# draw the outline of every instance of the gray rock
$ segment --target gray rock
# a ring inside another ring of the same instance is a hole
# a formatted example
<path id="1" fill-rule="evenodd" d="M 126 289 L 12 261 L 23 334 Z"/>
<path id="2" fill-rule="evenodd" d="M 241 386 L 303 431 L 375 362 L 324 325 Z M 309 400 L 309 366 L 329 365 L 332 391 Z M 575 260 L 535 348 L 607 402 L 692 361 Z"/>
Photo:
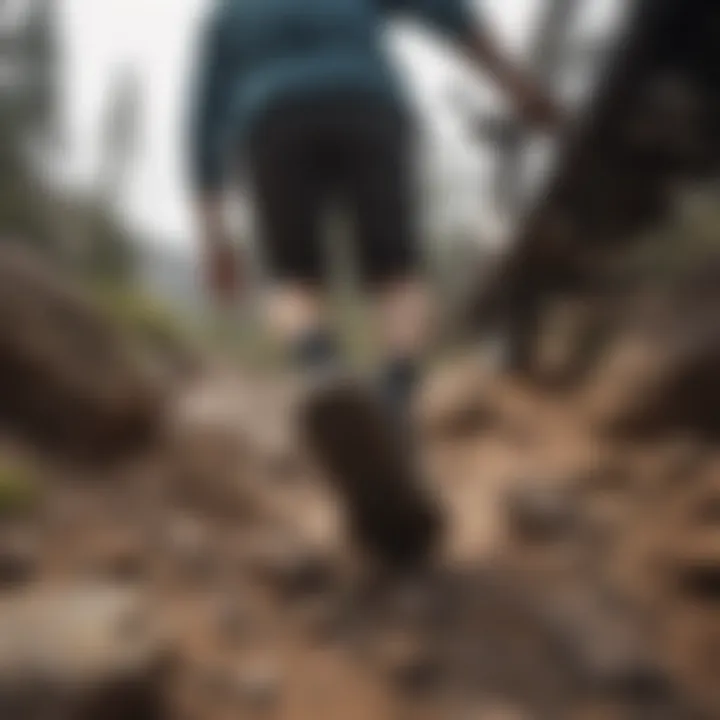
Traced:
<path id="1" fill-rule="evenodd" d="M 314 641 L 320 644 L 336 643 L 350 638 L 357 628 L 357 620 L 355 611 L 344 598 L 333 595 L 328 595 L 308 597 L 298 608 L 300 622 L 303 629 Z"/>
<path id="2" fill-rule="evenodd" d="M 270 660 L 259 660 L 250 663 L 239 669 L 235 677 L 234 688 L 239 700 L 255 709 L 266 710 L 274 706 L 279 702 L 282 691 L 282 674 L 278 666 Z"/>
<path id="3" fill-rule="evenodd" d="M 506 507 L 511 530 L 520 539 L 532 542 L 546 542 L 560 539 L 571 534 L 578 528 L 580 517 L 577 494 L 571 489 L 563 487 L 541 486 L 534 484 L 523 483 L 518 485 L 506 496 Z"/>
<path id="4" fill-rule="evenodd" d="M 37 573 L 39 562 L 39 553 L 37 545 L 32 536 L 26 533 L 13 532 L 0 534 L 0 590 L 15 588 L 31 581 Z"/>
<path id="5" fill-rule="evenodd" d="M 682 437 L 667 443 L 663 459 L 663 478 L 668 486 L 680 485 L 687 482 L 689 477 L 697 474 L 712 455 L 713 449 L 709 443 L 704 443 L 691 435 L 686 437 Z"/>
<path id="6" fill-rule="evenodd" d="M 123 582 L 136 582 L 145 578 L 149 571 L 149 558 L 139 537 L 130 533 L 117 533 L 96 540 L 88 561 L 88 573 L 96 577 Z"/>
<path id="7" fill-rule="evenodd" d="M 174 559 L 181 574 L 189 580 L 198 581 L 206 580 L 214 574 L 217 564 L 217 559 L 213 552 L 212 546 L 206 529 L 200 521 L 190 516 L 182 516 L 173 519 L 167 528 L 165 537 L 167 553 Z"/>
<path id="8" fill-rule="evenodd" d="M 215 622 L 215 626 L 221 638 L 226 642 L 232 644 L 237 644 L 246 639 L 249 633 L 252 620 L 248 616 L 247 610 L 241 601 L 234 597 L 230 596 L 221 598 L 214 607 Z"/>
<path id="9" fill-rule="evenodd" d="M 26 720 L 44 720 L 47 716 L 37 698 L 45 696 L 57 698 L 51 717 L 58 720 L 119 720 L 131 717 L 152 720 L 168 717 L 164 712 L 164 697 L 166 673 L 172 655 L 169 640 L 163 637 L 147 616 L 142 596 L 108 586 L 88 587 L 63 590 L 14 593 L 0 601 L 0 707 L 13 708 L 16 717 Z"/>
<path id="10" fill-rule="evenodd" d="M 34 442 L 64 453 L 108 459 L 144 447 L 155 438 L 163 412 L 165 389 L 140 362 L 137 354 L 128 351 L 127 341 L 114 323 L 110 322 L 86 294 L 79 291 L 47 257 L 30 252 L 28 244 L 2 243 L 0 250 L 0 335 L 2 339 L 4 371 L 0 375 L 0 390 L 6 422 Z"/>
<path id="11" fill-rule="evenodd" d="M 669 697 L 672 693 L 671 684 L 652 657 L 640 620 L 628 607 L 596 591 L 580 590 L 575 593 L 554 597 L 548 601 L 546 618 L 578 680 L 589 689 L 605 693 L 625 701 L 646 703 Z"/>
<path id="12" fill-rule="evenodd" d="M 291 598 L 305 597 L 309 595 L 321 594 L 333 587 L 335 580 L 335 572 L 330 558 L 312 548 L 288 538 L 273 537 L 271 538 L 259 538 L 254 547 L 248 549 L 247 560 L 252 572 L 286 597 Z"/>
<path id="13" fill-rule="evenodd" d="M 475 435 L 500 422 L 491 394 L 493 374 L 474 362 L 455 366 L 435 376 L 426 389 L 420 402 L 419 413 L 421 425 L 437 439 L 452 440 L 465 438 Z"/>
<path id="14" fill-rule="evenodd" d="M 508 701 L 487 699 L 489 700 L 476 702 L 473 707 L 465 709 L 460 711 L 458 720 L 532 720 L 532 715 L 520 706 Z"/>
<path id="15" fill-rule="evenodd" d="M 407 633 L 390 633 L 387 637 L 383 638 L 376 650 L 380 670 L 398 689 L 409 692 L 418 692 L 434 688 L 440 682 L 442 675 L 442 668 L 439 659 L 428 644 L 413 634 Z"/>

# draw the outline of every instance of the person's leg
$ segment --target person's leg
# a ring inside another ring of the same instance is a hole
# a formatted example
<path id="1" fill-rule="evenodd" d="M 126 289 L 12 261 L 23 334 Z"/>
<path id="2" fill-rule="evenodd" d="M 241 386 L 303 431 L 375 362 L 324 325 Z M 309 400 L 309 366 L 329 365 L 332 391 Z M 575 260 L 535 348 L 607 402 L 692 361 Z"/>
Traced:
<path id="1" fill-rule="evenodd" d="M 375 292 L 375 324 L 380 341 L 382 358 L 380 372 L 380 386 L 385 398 L 393 411 L 405 419 L 409 416 L 414 395 L 421 378 L 423 361 L 432 335 L 432 299 L 427 283 L 419 274 L 391 281 Z"/>
<path id="2" fill-rule="evenodd" d="M 364 279 L 375 308 L 375 327 L 382 357 L 378 378 L 381 394 L 372 393 L 374 410 L 368 428 L 378 428 L 365 444 L 367 460 L 360 456 L 357 463 L 361 470 L 359 511 L 356 515 L 358 534 L 378 543 L 390 555 L 395 554 L 405 566 L 424 565 L 439 547 L 443 536 L 444 516 L 436 498 L 424 481 L 412 425 L 411 406 L 432 332 L 430 293 L 424 275 L 416 225 L 412 164 L 413 145 L 410 129 L 402 119 L 381 107 L 369 105 L 360 112 L 353 113 L 346 129 L 344 181 L 346 196 L 354 213 L 357 252 L 360 257 Z"/>
<path id="3" fill-rule="evenodd" d="M 376 171 L 364 172 L 357 165 L 382 163 L 385 151 L 392 151 L 393 142 L 378 142 L 376 129 L 365 129 L 365 99 L 361 97 L 360 106 L 333 101 L 304 114 L 295 126 L 284 128 L 279 139 L 266 145 L 257 169 L 261 240 L 274 276 L 280 281 L 269 302 L 271 325 L 282 341 L 292 348 L 297 364 L 312 370 L 332 364 L 338 353 L 325 329 L 324 307 L 319 289 L 325 273 L 318 227 L 328 190 L 338 190 L 357 208 L 356 220 L 364 266 L 372 273 L 371 281 L 386 289 L 381 295 L 390 313 L 406 319 L 405 303 L 415 305 L 416 295 L 409 287 L 393 288 L 394 280 L 412 274 L 411 244 L 396 218 L 397 200 L 384 205 L 382 181 L 376 191 L 366 185 L 379 179 Z M 416 468 L 383 404 L 361 379 L 331 371 L 314 378 L 298 405 L 298 426 L 302 440 L 317 460 L 345 506 L 352 536 L 374 559 L 397 567 L 424 563 L 436 549 L 441 523 L 433 498 L 427 495 L 418 479 Z M 415 346 L 410 337 L 391 332 L 393 350 L 405 350 Z M 392 232 L 382 230 L 386 218 Z M 375 247 L 388 239 L 386 249 Z"/>
<path id="4" fill-rule="evenodd" d="M 429 285 L 424 278 L 419 241 L 416 225 L 417 216 L 413 178 L 414 146 L 411 128 L 401 120 L 380 109 L 356 131 L 358 136 L 353 145 L 351 191 L 355 206 L 359 248 L 365 276 L 371 291 L 374 308 L 374 324 L 380 344 L 381 364 L 379 375 L 380 387 L 391 409 L 406 418 L 409 413 L 414 393 L 420 379 L 425 354 L 432 335 L 432 300 Z"/>
<path id="5" fill-rule="evenodd" d="M 290 281 L 284 281 L 273 287 L 267 299 L 266 314 L 270 331 L 286 351 L 289 359 L 297 369 L 308 372 L 321 371 L 326 368 L 338 364 L 339 354 L 336 338 L 327 325 L 324 295 L 319 287 Z"/>
<path id="6" fill-rule="evenodd" d="M 293 365 L 302 372 L 312 373 L 338 362 L 338 348 L 327 322 L 323 282 L 324 266 L 319 227 L 325 192 L 323 171 L 316 156 L 316 134 L 302 112 L 278 113 L 267 121 L 255 138 L 251 156 L 257 219 L 262 251 L 268 267 L 270 282 L 264 305 L 264 312 L 270 332 L 284 349 Z"/>

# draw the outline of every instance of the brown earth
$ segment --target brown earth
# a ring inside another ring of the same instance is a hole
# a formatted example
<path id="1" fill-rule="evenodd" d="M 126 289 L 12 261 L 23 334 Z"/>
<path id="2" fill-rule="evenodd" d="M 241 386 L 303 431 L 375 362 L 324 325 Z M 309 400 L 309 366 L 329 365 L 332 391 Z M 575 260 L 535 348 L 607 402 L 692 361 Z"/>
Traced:
<path id="1" fill-rule="evenodd" d="M 341 504 L 293 438 L 289 398 L 279 379 L 212 370 L 167 392 L 147 442 L 101 463 L 39 442 L 34 432 L 42 413 L 3 432 L 2 465 L 25 470 L 38 486 L 36 501 L 0 512 L 0 717 L 7 720 L 212 719 L 239 718 L 397 720 L 407 719 L 688 720 L 720 717 L 717 676 L 720 651 L 720 461 L 711 400 L 717 388 L 712 368 L 694 360 L 715 353 L 714 337 L 681 352 L 666 338 L 622 343 L 582 391 L 539 390 L 487 372 L 475 360 L 454 361 L 433 375 L 420 408 L 425 463 L 451 528 L 436 567 L 404 577 L 379 573 L 345 537 Z M 72 440 L 89 437 L 84 415 L 66 414 Z"/>

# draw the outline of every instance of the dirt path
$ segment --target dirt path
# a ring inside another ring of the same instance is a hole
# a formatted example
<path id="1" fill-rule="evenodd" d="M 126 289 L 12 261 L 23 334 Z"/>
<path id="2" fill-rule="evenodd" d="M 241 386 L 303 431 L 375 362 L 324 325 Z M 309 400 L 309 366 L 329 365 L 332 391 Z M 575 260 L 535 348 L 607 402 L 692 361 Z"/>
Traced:
<path id="1" fill-rule="evenodd" d="M 109 470 L 41 465 L 48 491 L 43 508 L 30 517 L 1 524 L 4 545 L 30 567 L 26 580 L 0 596 L 24 598 L 91 581 L 131 587 L 141 595 L 148 626 L 159 629 L 174 659 L 161 688 L 169 688 L 171 711 L 150 716 L 176 719 L 275 718 L 282 720 L 435 720 L 588 719 L 687 720 L 712 716 L 718 699 L 712 658 L 720 657 L 720 621 L 717 616 L 719 544 L 703 543 L 703 558 L 694 556 L 696 532 L 716 533 L 720 464 L 717 448 L 684 437 L 644 446 L 603 440 L 582 403 L 497 382 L 491 391 L 478 380 L 466 380 L 461 402 L 429 399 L 427 461 L 452 528 L 439 566 L 421 577 L 372 579 L 345 540 L 337 504 L 283 428 L 284 411 L 278 389 L 229 377 L 200 384 L 179 401 L 163 446 L 148 456 Z M 68 654 L 87 652 L 77 645 Z"/>

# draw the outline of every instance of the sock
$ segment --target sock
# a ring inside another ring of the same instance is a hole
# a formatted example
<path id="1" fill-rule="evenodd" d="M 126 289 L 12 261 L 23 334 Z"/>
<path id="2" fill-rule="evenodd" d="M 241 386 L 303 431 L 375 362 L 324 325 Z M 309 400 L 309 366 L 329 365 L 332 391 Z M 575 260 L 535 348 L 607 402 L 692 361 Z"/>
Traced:
<path id="1" fill-rule="evenodd" d="M 397 358 L 387 362 L 381 375 L 381 391 L 392 412 L 398 415 L 404 422 L 409 420 L 412 400 L 420 378 L 420 365 L 414 358 Z"/>
<path id="2" fill-rule="evenodd" d="M 309 372 L 321 371 L 329 367 L 335 366 L 339 359 L 339 350 L 332 334 L 323 329 L 317 329 L 300 335 L 290 346 L 290 355 L 291 361 L 300 371 Z"/>

